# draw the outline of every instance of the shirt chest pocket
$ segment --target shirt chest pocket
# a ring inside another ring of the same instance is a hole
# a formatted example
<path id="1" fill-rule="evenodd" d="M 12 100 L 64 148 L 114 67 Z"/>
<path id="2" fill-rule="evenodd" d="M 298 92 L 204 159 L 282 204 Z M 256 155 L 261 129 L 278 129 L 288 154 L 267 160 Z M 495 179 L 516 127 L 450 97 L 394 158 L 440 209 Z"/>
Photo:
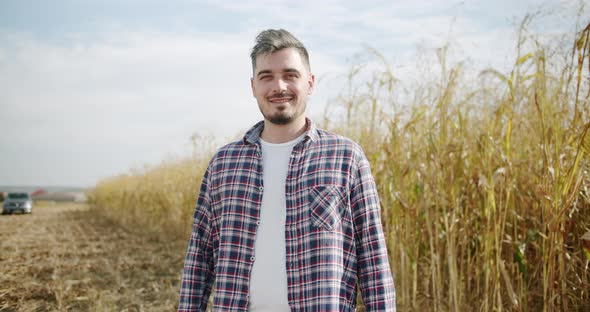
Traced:
<path id="1" fill-rule="evenodd" d="M 310 215 L 312 223 L 316 227 L 331 231 L 341 222 L 343 208 L 347 203 L 345 193 L 342 187 L 330 185 L 328 186 L 320 186 L 312 187 L 309 192 L 309 196 L 308 200 L 310 204 Z"/>

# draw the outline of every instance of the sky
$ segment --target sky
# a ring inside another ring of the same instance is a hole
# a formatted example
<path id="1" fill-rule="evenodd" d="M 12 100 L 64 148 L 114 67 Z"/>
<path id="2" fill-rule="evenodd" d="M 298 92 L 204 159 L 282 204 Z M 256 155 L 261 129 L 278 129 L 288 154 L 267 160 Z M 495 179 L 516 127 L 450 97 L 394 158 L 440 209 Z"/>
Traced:
<path id="1" fill-rule="evenodd" d="M 575 31 L 575 16 L 581 5 L 589 6 L 583 1 L 496 0 L 296 1 L 222 1 L 190 0 L 168 1 L 142 0 L 0 0 L 0 185 L 92 187 L 102 179 L 187 156 L 200 147 L 191 144 L 191 136 L 212 136 L 222 142 L 229 142 L 262 118 L 250 88 L 251 66 L 249 55 L 256 33 L 269 28 L 283 28 L 289 30 L 304 43 L 309 51 L 312 70 L 316 76 L 316 88 L 308 106 L 308 116 L 321 116 L 326 104 L 343 91 L 342 78 L 354 63 L 356 56 L 372 48 L 380 52 L 399 76 L 412 75 L 418 52 L 437 49 L 448 43 L 453 46 L 453 58 L 469 61 L 475 71 L 488 67 L 507 70 L 514 61 L 516 26 L 527 13 L 537 15 L 531 26 L 537 33 L 551 35 Z"/>

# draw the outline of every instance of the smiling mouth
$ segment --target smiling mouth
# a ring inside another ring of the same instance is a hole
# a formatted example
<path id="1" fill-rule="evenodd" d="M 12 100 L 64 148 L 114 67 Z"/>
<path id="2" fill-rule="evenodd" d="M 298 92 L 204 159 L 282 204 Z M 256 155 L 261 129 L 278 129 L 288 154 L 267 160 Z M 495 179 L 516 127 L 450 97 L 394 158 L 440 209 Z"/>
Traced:
<path id="1" fill-rule="evenodd" d="M 294 97 L 292 96 L 282 96 L 278 97 L 273 97 L 269 98 L 269 102 L 276 104 L 281 104 L 286 103 L 293 100 Z"/>

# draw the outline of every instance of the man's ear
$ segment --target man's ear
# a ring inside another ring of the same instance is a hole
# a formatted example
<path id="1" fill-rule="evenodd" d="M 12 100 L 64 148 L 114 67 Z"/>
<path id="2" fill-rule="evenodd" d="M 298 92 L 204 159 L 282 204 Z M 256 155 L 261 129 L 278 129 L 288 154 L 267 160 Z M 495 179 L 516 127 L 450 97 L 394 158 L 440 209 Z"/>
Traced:
<path id="1" fill-rule="evenodd" d="M 254 79 L 252 76 L 250 80 L 251 83 L 252 95 L 255 96 L 255 92 Z"/>
<path id="2" fill-rule="evenodd" d="M 315 83 L 315 75 L 310 73 L 310 74 L 308 82 L 309 86 L 308 95 L 311 95 L 314 89 Z"/>

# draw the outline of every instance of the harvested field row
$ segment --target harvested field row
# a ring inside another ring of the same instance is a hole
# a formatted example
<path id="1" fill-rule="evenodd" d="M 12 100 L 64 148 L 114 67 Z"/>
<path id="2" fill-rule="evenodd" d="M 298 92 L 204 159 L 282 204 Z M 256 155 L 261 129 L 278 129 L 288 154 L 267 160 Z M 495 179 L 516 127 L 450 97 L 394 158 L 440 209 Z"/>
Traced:
<path id="1" fill-rule="evenodd" d="M 94 213 L 84 204 L 60 203 L 37 205 L 31 215 L 0 216 L 0 261 L 2 268 L 0 272 L 0 311 L 171 311 L 176 307 L 180 276 L 185 250 L 185 242 L 171 242 L 160 239 L 156 233 L 145 233 L 139 230 L 127 230 L 109 220 Z"/>

